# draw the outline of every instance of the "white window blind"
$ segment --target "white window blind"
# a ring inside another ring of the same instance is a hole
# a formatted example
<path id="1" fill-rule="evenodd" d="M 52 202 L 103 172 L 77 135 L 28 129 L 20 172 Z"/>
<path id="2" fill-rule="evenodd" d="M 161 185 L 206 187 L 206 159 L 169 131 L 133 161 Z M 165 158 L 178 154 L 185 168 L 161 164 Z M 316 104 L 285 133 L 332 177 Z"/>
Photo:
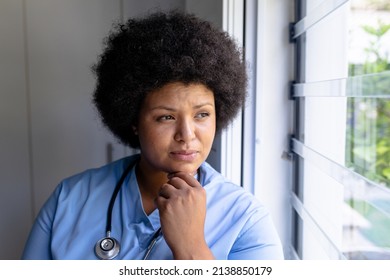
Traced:
<path id="1" fill-rule="evenodd" d="M 293 249 L 297 258 L 304 259 L 390 259 L 390 184 L 390 116 L 387 112 L 390 108 L 390 58 L 386 54 L 390 48 L 390 5 L 373 1 L 319 0 L 297 0 L 296 5 L 296 22 L 291 25 L 290 40 L 295 46 L 295 78 L 291 87 L 291 96 L 295 104 L 295 127 L 291 142 L 291 150 L 294 156 L 294 186 L 291 195 L 291 202 L 294 212 Z"/>

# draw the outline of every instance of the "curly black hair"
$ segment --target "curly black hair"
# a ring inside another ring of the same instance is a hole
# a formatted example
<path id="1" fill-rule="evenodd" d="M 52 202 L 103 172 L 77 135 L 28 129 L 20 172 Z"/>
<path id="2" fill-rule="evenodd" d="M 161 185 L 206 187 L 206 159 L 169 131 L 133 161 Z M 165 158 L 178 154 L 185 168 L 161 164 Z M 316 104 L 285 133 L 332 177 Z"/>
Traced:
<path id="1" fill-rule="evenodd" d="M 194 15 L 175 11 L 165 13 L 157 12 L 142 18 L 129 19 L 125 24 L 117 24 L 106 39 L 105 48 L 97 63 L 92 67 L 98 81 L 93 96 L 93 100 L 101 116 L 103 122 L 121 142 L 134 148 L 139 148 L 138 136 L 134 134 L 132 126 L 137 124 L 139 111 L 146 94 L 162 87 L 170 82 L 181 82 L 185 84 L 200 83 L 204 85 L 212 91 L 214 95 L 216 111 L 216 125 L 217 131 L 225 128 L 234 118 L 239 110 L 245 103 L 247 80 L 246 67 L 241 51 L 237 46 L 234 40 L 225 32 L 219 30 L 206 21 L 201 20 Z"/>

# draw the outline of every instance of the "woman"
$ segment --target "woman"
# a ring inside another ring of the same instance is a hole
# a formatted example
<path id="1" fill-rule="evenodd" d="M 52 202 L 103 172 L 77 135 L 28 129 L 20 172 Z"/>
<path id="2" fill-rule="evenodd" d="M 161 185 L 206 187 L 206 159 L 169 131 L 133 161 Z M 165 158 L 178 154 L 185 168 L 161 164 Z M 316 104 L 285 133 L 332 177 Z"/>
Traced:
<path id="1" fill-rule="evenodd" d="M 215 133 L 226 127 L 244 104 L 246 88 L 246 70 L 239 51 L 230 36 L 191 15 L 173 12 L 167 14 L 157 13 L 138 19 L 132 19 L 118 26 L 108 37 L 106 48 L 94 69 L 97 79 L 94 101 L 104 123 L 117 138 L 125 144 L 140 150 L 140 154 L 122 159 L 97 169 L 89 170 L 64 180 L 57 188 L 41 210 L 31 232 L 23 255 L 24 259 L 248 259 L 282 259 L 283 255 L 280 243 L 269 214 L 256 199 L 242 188 L 226 180 L 209 165 L 205 161 L 211 149 Z"/>

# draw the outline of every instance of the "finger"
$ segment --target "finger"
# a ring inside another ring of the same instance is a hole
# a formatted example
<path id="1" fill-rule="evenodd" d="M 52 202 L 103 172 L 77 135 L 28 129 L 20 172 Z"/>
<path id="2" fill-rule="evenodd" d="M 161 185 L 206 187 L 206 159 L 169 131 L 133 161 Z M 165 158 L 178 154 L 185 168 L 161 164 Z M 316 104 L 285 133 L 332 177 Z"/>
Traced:
<path id="1" fill-rule="evenodd" d="M 173 185 L 166 183 L 167 184 L 163 184 L 160 189 L 158 195 L 158 197 L 162 197 L 166 199 L 168 199 L 170 198 L 172 194 L 176 189 Z"/>
<path id="2" fill-rule="evenodd" d="M 189 186 L 192 187 L 202 187 L 195 177 L 187 173 L 183 172 L 178 172 L 170 174 L 168 183 L 173 185 L 178 188 Z"/>
<path id="3" fill-rule="evenodd" d="M 187 188 L 191 188 L 191 187 L 186 181 L 179 177 L 172 177 L 167 183 L 171 185 L 178 190 L 186 189 Z"/>
<path id="4" fill-rule="evenodd" d="M 182 171 L 178 170 L 180 171 L 174 171 L 167 174 L 168 178 L 172 177 L 176 174 L 181 173 L 187 174 L 191 176 L 195 176 L 197 174 L 197 170 L 196 170 L 192 172 L 186 172 Z"/>
<path id="5" fill-rule="evenodd" d="M 162 211 L 165 207 L 166 209 L 167 202 L 168 204 L 168 199 L 164 197 L 159 195 L 159 196 L 156 197 L 154 201 L 154 202 L 156 206 L 158 210 L 159 208 L 159 211 Z M 161 215 L 161 212 L 160 213 Z"/>

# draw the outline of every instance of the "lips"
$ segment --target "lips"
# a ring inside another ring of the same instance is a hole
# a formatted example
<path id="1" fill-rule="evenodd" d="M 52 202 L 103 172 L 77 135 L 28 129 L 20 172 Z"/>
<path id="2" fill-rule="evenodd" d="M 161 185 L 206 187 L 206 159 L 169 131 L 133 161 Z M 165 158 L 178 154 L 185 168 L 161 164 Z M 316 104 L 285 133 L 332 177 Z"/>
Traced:
<path id="1" fill-rule="evenodd" d="M 184 161 L 194 161 L 198 155 L 199 153 L 198 151 L 194 150 L 178 150 L 180 151 L 176 151 L 170 152 L 170 157 L 177 160 Z"/>

